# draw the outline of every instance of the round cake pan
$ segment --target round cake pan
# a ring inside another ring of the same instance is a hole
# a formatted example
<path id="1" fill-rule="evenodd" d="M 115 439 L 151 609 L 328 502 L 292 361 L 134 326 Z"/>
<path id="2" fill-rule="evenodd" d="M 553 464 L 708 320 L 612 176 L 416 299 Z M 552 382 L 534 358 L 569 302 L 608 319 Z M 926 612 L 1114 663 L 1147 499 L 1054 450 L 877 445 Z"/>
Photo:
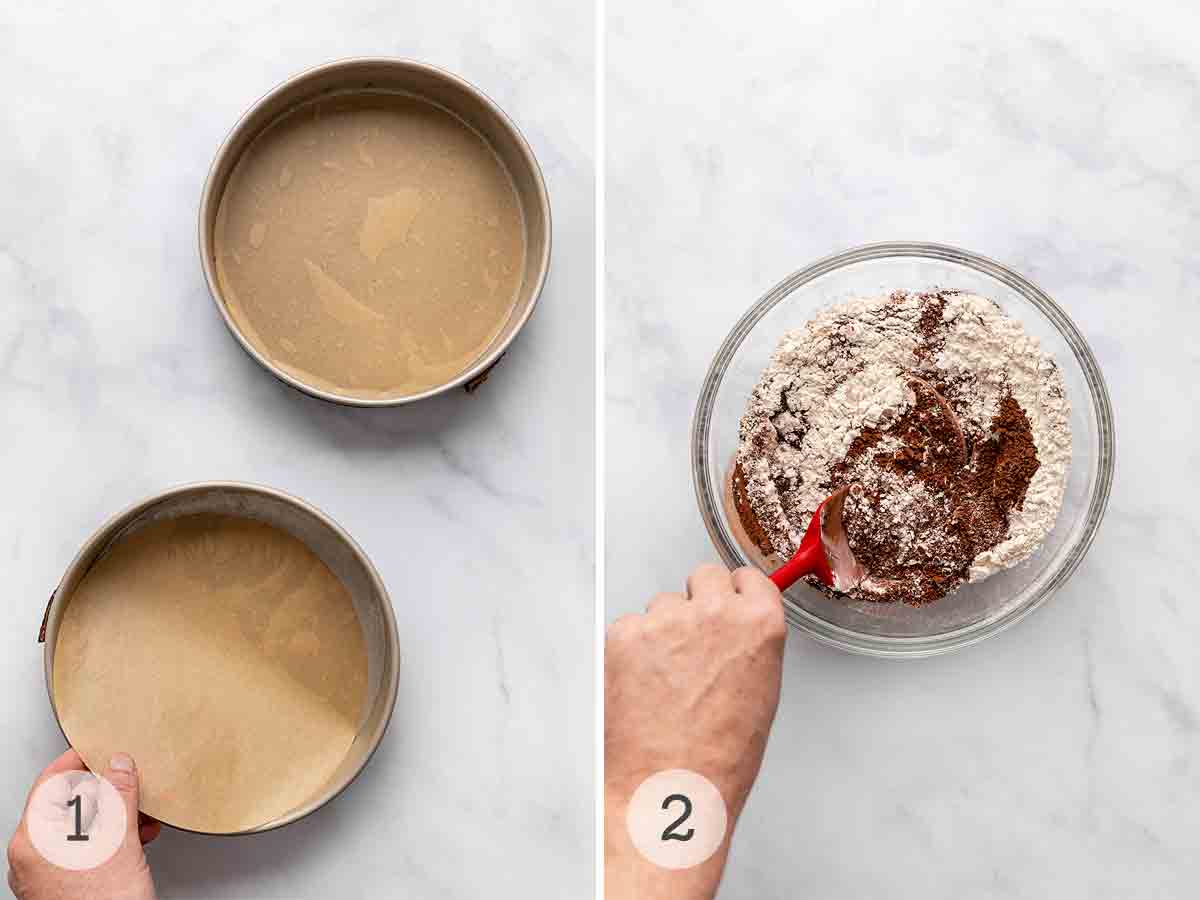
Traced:
<path id="1" fill-rule="evenodd" d="M 257 520 L 279 528 L 300 540 L 323 561 L 348 589 L 363 631 L 368 665 L 367 699 L 356 736 L 344 760 L 317 794 L 281 817 L 237 834 L 259 833 L 287 825 L 319 809 L 343 791 L 365 767 L 384 737 L 396 702 L 399 673 L 399 644 L 393 610 L 384 583 L 363 551 L 341 527 L 316 508 L 288 494 L 262 486 L 233 482 L 206 482 L 175 487 L 144 500 L 112 517 L 87 541 L 72 562 L 49 600 L 39 639 L 44 645 L 44 669 L 49 700 L 62 730 L 54 695 L 54 662 L 59 629 L 71 596 L 89 570 L 118 540 L 153 522 L 198 513 L 222 514 Z"/>
<path id="2" fill-rule="evenodd" d="M 296 75 L 262 97 L 241 117 L 218 150 L 203 188 L 199 211 L 199 248 L 203 271 L 210 292 L 227 327 L 248 354 L 281 381 L 320 399 L 353 406 L 395 406 L 430 397 L 460 385 L 476 386 L 507 349 L 532 314 L 548 274 L 551 245 L 551 212 L 543 175 L 532 150 L 511 119 L 490 98 L 472 84 L 442 69 L 417 61 L 388 58 L 352 58 L 323 64 Z M 298 106 L 327 94 L 394 92 L 417 97 L 444 108 L 471 126 L 491 147 L 512 177 L 524 220 L 526 246 L 524 275 L 512 313 L 490 345 L 474 363 L 446 383 L 415 394 L 381 398 L 344 395 L 303 381 L 268 360 L 243 334 L 230 312 L 217 277 L 214 234 L 221 197 L 241 154 L 266 127 Z"/>

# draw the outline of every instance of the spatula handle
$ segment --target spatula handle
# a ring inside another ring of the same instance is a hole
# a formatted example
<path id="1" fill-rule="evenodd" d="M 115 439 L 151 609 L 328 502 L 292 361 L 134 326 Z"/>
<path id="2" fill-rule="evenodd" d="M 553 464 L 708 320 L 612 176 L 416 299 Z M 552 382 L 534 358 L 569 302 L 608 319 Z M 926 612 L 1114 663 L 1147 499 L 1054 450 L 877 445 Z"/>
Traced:
<path id="1" fill-rule="evenodd" d="M 782 592 L 806 575 L 816 574 L 828 583 L 832 578 L 831 574 L 827 577 L 822 576 L 821 567 L 828 571 L 828 567 L 818 533 L 816 541 L 810 542 L 807 536 L 796 553 L 790 560 L 769 576 Z"/>
<path id="2" fill-rule="evenodd" d="M 790 560 L 769 576 L 782 592 L 806 575 L 815 574 L 824 584 L 832 586 L 834 582 L 833 576 L 822 541 L 821 522 L 826 501 L 823 501 L 817 509 L 796 552 Z"/>

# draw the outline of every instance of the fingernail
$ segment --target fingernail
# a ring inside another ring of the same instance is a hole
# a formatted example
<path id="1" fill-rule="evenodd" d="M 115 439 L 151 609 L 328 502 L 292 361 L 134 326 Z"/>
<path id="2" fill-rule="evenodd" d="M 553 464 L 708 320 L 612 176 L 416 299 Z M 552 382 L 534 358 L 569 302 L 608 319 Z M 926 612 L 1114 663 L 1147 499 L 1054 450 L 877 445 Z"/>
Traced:
<path id="1" fill-rule="evenodd" d="M 130 773 L 134 771 L 134 763 L 132 759 L 128 754 L 118 753 L 113 756 L 110 761 L 110 769 L 114 771 L 121 772 Z"/>

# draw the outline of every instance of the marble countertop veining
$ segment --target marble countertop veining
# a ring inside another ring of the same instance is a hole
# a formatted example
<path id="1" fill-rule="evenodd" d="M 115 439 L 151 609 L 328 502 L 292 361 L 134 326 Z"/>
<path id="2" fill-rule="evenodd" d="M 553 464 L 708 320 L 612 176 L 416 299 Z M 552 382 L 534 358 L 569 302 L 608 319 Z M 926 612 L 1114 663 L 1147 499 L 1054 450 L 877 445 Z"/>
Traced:
<path id="1" fill-rule="evenodd" d="M 591 891 L 593 721 L 592 696 L 593 509 L 590 489 L 594 436 L 591 416 L 579 414 L 593 398 L 593 283 L 593 35 L 572 4 L 509 0 L 489 4 L 435 3 L 419 10 L 377 0 L 349 4 L 240 2 L 169 4 L 134 2 L 12 4 L 0 17 L 0 74 L 7 91 L 0 113 L 4 214 L 0 221 L 0 478 L 4 501 L 0 546 L 7 582 L 0 642 L 0 680 L 6 693 L 0 779 L 6 830 L 15 823 L 33 775 L 64 748 L 45 697 L 37 632 L 47 595 L 82 542 L 110 513 L 172 484 L 213 478 L 258 481 L 300 495 L 332 515 L 360 542 L 382 572 L 396 608 L 403 658 L 399 700 L 390 733 L 369 768 L 342 798 L 299 824 L 257 838 L 216 839 L 166 832 L 150 856 L 163 897 L 304 898 L 589 896 Z M 442 65 L 481 86 L 519 123 L 544 167 L 555 215 L 553 272 L 535 317 L 484 387 L 395 411 L 362 411 L 326 405 L 284 387 L 258 368 L 228 335 L 207 294 L 196 253 L 196 213 L 203 179 L 219 142 L 248 104 L 286 77 L 319 62 L 352 55 L 403 55 Z"/>
<path id="2" fill-rule="evenodd" d="M 710 358 L 738 315 L 779 279 L 822 255 L 874 240 L 929 240 L 961 245 L 1011 265 L 1041 285 L 1069 311 L 1097 354 L 1114 401 L 1118 446 L 1117 477 L 1105 523 L 1083 566 L 1048 605 L 1000 636 L 948 657 L 905 664 L 854 658 L 793 634 L 787 652 L 783 698 L 761 776 L 736 837 L 721 900 L 909 898 L 1183 898 L 1200 880 L 1200 605 L 1195 602 L 1200 491 L 1192 472 L 1200 443 L 1193 393 L 1200 376 L 1197 246 L 1200 242 L 1200 66 L 1194 49 L 1200 12 L 1178 3 L 923 2 L 822 4 L 683 2 L 658 5 L 608 0 L 607 617 L 639 608 L 654 591 L 677 588 L 693 563 L 716 558 L 695 506 L 688 460 L 690 416 Z"/>

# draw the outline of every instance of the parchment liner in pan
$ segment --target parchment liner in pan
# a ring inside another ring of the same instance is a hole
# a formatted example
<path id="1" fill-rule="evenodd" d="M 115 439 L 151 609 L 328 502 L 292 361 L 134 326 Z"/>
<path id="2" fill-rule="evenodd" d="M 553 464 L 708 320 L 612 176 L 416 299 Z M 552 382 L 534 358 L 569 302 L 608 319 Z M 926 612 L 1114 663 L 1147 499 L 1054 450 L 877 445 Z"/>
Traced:
<path id="1" fill-rule="evenodd" d="M 541 173 L 526 142 L 496 105 L 465 81 L 431 66 L 403 60 L 352 59 L 311 69 L 270 92 L 242 118 L 218 153 L 202 195 L 199 243 L 206 279 L 226 324 L 251 356 L 284 381 L 321 398 L 354 405 L 396 405 L 476 381 L 499 358 L 531 313 L 547 273 L 550 239 L 549 208 Z"/>
<path id="2" fill-rule="evenodd" d="M 178 828 L 214 834 L 242 834 L 268 830 L 299 819 L 335 797 L 362 770 L 384 735 L 397 694 L 399 653 L 394 617 L 384 586 L 366 556 L 334 522 L 302 501 L 271 489 L 238 483 L 216 482 L 174 488 L 116 515 L 85 544 L 52 596 L 43 629 L 47 689 L 61 728 L 91 766 L 106 763 L 95 755 L 134 749 L 143 779 L 143 810 Z M 134 728 L 142 747 L 104 747 L 109 729 Z M 153 593 L 120 570 L 127 563 L 145 564 Z M 276 748 L 270 759 L 264 758 L 262 743 Z"/>

